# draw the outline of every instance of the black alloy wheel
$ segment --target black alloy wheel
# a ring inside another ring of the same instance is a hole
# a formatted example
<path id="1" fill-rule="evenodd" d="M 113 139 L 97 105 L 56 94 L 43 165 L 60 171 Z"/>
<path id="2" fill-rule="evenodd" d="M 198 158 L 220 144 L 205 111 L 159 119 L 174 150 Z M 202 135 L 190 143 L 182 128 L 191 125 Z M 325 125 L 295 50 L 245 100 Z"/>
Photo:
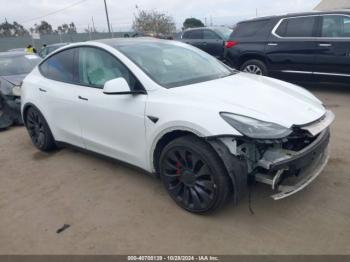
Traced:
<path id="1" fill-rule="evenodd" d="M 199 213 L 203 213 L 213 211 L 225 201 L 228 194 L 228 183 L 226 173 L 216 155 L 210 147 L 201 140 L 196 141 L 195 137 L 191 137 L 193 141 L 187 141 L 190 137 L 184 137 L 174 141 L 164 149 L 161 158 L 161 176 L 164 184 L 169 194 L 175 201 L 179 205 L 190 212 Z M 192 142 L 197 144 L 191 147 Z"/>
<path id="2" fill-rule="evenodd" d="M 47 123 L 45 119 L 41 113 L 37 110 L 35 108 L 31 108 L 27 110 L 26 117 L 26 126 L 32 141 L 35 146 L 39 149 L 43 151 L 49 151 L 55 148 L 55 142 L 52 135 Z"/>

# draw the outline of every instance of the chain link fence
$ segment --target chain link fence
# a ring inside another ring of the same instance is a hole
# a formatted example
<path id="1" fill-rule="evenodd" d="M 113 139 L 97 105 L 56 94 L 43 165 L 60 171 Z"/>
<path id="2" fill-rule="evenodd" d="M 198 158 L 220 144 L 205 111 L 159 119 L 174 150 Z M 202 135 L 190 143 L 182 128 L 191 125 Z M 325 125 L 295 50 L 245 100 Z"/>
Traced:
<path id="1" fill-rule="evenodd" d="M 20 48 L 24 48 L 29 45 L 29 44 L 33 46 L 39 51 L 43 44 L 66 43 L 80 42 L 92 40 L 97 39 L 101 39 L 115 37 L 124 37 L 127 33 L 130 37 L 134 32 L 115 32 L 113 33 L 85 33 L 63 34 L 59 35 L 59 34 L 44 35 L 40 35 L 40 39 L 34 39 L 30 36 L 12 37 L 0 37 L 0 52 L 6 51 L 11 49 Z"/>

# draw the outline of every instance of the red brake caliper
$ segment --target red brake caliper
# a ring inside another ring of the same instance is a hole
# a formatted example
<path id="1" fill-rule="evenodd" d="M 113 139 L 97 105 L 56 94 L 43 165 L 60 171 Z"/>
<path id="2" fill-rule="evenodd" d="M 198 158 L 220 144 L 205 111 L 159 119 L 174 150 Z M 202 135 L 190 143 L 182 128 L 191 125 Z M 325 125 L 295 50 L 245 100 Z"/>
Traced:
<path id="1" fill-rule="evenodd" d="M 176 166 L 177 170 L 176 168 L 176 174 L 179 174 L 177 175 L 181 174 L 181 166 L 182 166 L 180 162 L 176 162 Z"/>

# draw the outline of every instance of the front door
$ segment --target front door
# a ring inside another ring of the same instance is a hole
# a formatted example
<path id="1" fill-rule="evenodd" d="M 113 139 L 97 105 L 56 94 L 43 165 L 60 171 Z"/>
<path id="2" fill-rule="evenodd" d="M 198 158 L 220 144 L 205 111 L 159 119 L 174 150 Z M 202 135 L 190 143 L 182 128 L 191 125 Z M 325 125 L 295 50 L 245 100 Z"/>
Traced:
<path id="1" fill-rule="evenodd" d="M 87 149 L 105 155 L 142 167 L 146 164 L 142 162 L 145 158 L 145 108 L 147 99 L 147 95 L 108 95 L 103 93 L 103 86 L 106 81 L 120 77 L 125 78 L 131 89 L 142 88 L 141 85 L 128 69 L 116 58 L 112 55 L 104 50 L 92 47 L 81 47 L 79 50 L 79 77 L 80 85 L 78 88 L 78 95 L 80 107 L 80 120 L 82 128 L 82 135 Z"/>

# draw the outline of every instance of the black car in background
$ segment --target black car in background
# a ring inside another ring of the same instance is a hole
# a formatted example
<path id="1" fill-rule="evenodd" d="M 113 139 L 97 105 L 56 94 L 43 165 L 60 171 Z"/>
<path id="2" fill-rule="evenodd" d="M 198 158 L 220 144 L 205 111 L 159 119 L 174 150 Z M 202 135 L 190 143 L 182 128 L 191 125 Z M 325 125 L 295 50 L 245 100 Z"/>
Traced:
<path id="1" fill-rule="evenodd" d="M 20 110 L 21 94 L 21 83 L 27 74 L 31 72 L 36 65 L 41 62 L 41 58 L 35 54 L 29 54 L 23 51 L 19 52 L 17 51 L 10 51 L 6 52 L 0 52 L 0 130 L 5 129 L 14 124 L 22 124 L 22 119 Z"/>
<path id="2" fill-rule="evenodd" d="M 225 27 L 202 27 L 200 28 L 195 28 L 186 30 L 182 33 L 181 37 L 181 41 L 192 45 L 203 50 L 204 51 L 220 59 L 223 59 L 224 49 L 225 42 L 227 41 L 232 32 L 232 29 Z"/>
<path id="3" fill-rule="evenodd" d="M 46 56 L 59 48 L 63 47 L 64 46 L 70 44 L 68 43 L 58 43 L 54 44 L 48 45 L 46 47 L 42 48 L 39 52 L 39 56 L 43 58 L 46 57 Z"/>
<path id="4" fill-rule="evenodd" d="M 229 65 L 239 70 L 262 75 L 266 75 L 294 82 L 312 81 L 325 82 L 335 82 L 350 83 L 350 12 L 342 11 L 335 12 L 321 12 L 290 14 L 282 16 L 267 17 L 244 21 L 239 23 L 227 42 L 225 46 L 225 59 Z"/>

